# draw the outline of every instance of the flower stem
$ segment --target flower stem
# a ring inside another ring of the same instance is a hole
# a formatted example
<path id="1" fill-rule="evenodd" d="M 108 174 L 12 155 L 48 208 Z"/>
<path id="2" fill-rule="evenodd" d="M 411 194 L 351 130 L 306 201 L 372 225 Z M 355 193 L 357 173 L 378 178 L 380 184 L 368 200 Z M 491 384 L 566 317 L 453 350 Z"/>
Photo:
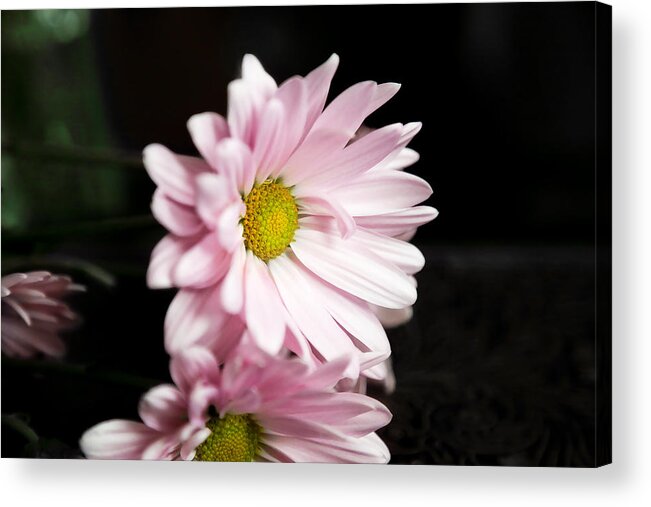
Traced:
<path id="1" fill-rule="evenodd" d="M 3 272 L 14 272 L 24 270 L 29 270 L 33 267 L 55 271 L 59 271 L 68 273 L 72 270 L 81 272 L 90 278 L 108 287 L 112 287 L 116 285 L 116 281 L 115 276 L 105 269 L 91 262 L 78 258 L 61 255 L 32 255 L 28 256 L 3 256 Z"/>
<path id="2" fill-rule="evenodd" d="M 17 416 L 12 414 L 13 415 L 1 415 L 1 421 L 2 425 L 5 425 L 11 428 L 21 435 L 31 444 L 35 444 L 40 439 L 36 433 L 27 423 Z"/>
<path id="3" fill-rule="evenodd" d="M 112 218 L 100 220 L 63 224 L 46 228 L 31 230 L 25 233 L 15 232 L 8 230 L 2 231 L 3 239 L 7 241 L 30 241 L 48 239 L 61 237 L 98 235 L 117 232 L 121 233 L 127 230 L 137 230 L 152 227 L 157 225 L 157 223 L 151 214 L 126 217 Z"/>
<path id="4" fill-rule="evenodd" d="M 68 164 L 73 166 L 85 168 L 89 165 L 114 165 L 121 168 L 130 169 L 143 169 L 142 157 L 105 150 L 76 146 L 72 147 L 40 145 L 14 142 L 2 142 L 2 151 L 20 158 L 28 158 Z"/>

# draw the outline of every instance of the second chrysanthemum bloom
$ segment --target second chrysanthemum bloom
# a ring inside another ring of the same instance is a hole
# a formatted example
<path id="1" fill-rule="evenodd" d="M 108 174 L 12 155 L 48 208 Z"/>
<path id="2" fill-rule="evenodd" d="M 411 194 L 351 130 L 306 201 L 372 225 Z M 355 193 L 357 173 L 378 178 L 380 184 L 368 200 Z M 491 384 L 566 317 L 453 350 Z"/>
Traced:
<path id="1" fill-rule="evenodd" d="M 176 385 L 160 385 L 147 392 L 140 401 L 139 410 L 142 422 L 116 419 L 100 423 L 87 431 L 79 442 L 82 450 L 89 459 L 124 459 L 226 461 L 369 463 L 387 463 L 390 457 L 388 449 L 375 432 L 391 420 L 391 414 L 384 405 L 363 394 L 337 391 L 335 386 L 349 369 L 357 370 L 354 359 L 342 357 L 312 369 L 298 358 L 270 356 L 246 343 L 222 364 L 207 349 L 199 347 L 189 348 L 172 359 L 170 372 Z"/>
<path id="2" fill-rule="evenodd" d="M 203 159 L 177 155 L 160 145 L 147 146 L 144 156 L 146 169 L 158 186 L 152 205 L 155 216 L 171 232 L 154 248 L 148 274 L 150 287 L 182 287 L 167 315 L 166 348 L 173 354 L 195 342 L 214 324 L 224 325 L 231 314 L 242 318 L 258 346 L 274 354 L 284 345 L 306 360 L 328 361 L 343 354 L 389 351 L 389 343 L 375 312 L 380 309 L 405 309 L 416 301 L 416 288 L 412 275 L 421 269 L 425 260 L 417 248 L 402 239 L 409 238 L 417 227 L 435 218 L 436 209 L 417 205 L 429 197 L 432 189 L 424 180 L 401 170 L 418 160 L 417 154 L 405 146 L 421 128 L 419 123 L 389 125 L 353 139 L 365 118 L 396 94 L 399 84 L 362 82 L 347 89 L 324 108 L 331 81 L 339 61 L 336 55 L 305 77 L 292 77 L 278 87 L 253 55 L 244 56 L 241 78 L 229 84 L 227 119 L 213 112 L 192 116 L 187 126 Z"/>

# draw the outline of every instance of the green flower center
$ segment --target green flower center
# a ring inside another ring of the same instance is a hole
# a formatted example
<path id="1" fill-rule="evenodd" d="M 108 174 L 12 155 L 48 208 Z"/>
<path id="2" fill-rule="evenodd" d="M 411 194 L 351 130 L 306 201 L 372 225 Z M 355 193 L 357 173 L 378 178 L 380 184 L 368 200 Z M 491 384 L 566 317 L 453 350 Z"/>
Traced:
<path id="1" fill-rule="evenodd" d="M 208 438 L 197 448 L 194 460 L 199 461 L 240 462 L 249 462 L 253 461 L 258 452 L 262 428 L 249 414 L 226 414 L 223 418 L 213 417 L 205 424 L 212 432 Z"/>
<path id="2" fill-rule="evenodd" d="M 268 180 L 259 185 L 256 185 L 244 199 L 246 207 L 246 212 L 242 222 L 245 247 L 262 260 L 266 262 L 282 254 L 293 240 L 294 234 L 298 227 L 298 208 L 295 200 L 288 188 L 275 181 Z"/>

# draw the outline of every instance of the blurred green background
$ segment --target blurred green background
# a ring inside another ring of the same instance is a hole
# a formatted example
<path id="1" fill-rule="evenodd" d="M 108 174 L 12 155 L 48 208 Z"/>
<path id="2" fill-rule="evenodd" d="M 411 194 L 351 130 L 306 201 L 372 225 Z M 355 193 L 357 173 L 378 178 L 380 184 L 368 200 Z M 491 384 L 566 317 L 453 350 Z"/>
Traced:
<path id="1" fill-rule="evenodd" d="M 115 146 L 107 122 L 107 110 L 101 92 L 97 61 L 89 31 L 90 13 L 85 10 L 39 10 L 35 11 L 2 11 L 2 192 L 2 233 L 22 233 L 34 228 L 50 228 L 60 224 L 120 216 L 130 213 L 128 195 L 129 174 L 121 169 L 134 166 L 110 150 Z"/>

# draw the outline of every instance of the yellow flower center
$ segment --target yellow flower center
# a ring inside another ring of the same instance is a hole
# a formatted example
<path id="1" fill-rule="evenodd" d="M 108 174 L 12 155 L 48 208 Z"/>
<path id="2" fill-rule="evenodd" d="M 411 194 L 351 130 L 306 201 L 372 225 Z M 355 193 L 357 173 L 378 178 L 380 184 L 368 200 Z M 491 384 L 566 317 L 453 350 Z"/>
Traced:
<path id="1" fill-rule="evenodd" d="M 294 234 L 298 227 L 298 208 L 295 200 L 288 188 L 275 181 L 268 180 L 259 185 L 256 185 L 244 199 L 246 207 L 246 212 L 242 222 L 245 247 L 262 260 L 266 262 L 282 254 L 293 240 Z"/>
<path id="2" fill-rule="evenodd" d="M 240 462 L 249 462 L 253 461 L 258 452 L 262 428 L 249 414 L 226 414 L 223 418 L 212 417 L 206 425 L 212 433 L 196 450 L 195 461 Z"/>

